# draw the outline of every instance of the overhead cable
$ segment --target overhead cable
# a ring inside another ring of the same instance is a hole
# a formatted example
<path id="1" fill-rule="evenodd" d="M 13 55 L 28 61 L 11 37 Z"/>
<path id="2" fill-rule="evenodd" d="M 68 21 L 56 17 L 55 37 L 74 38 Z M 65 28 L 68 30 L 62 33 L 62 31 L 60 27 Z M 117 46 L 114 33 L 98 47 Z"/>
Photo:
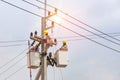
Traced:
<path id="1" fill-rule="evenodd" d="M 120 51 L 112 48 L 108 46 L 94 40 L 89 38 L 89 37 L 82 35 L 81 34 L 74 31 L 60 24 L 55 22 L 56 24 L 64 28 L 65 29 L 70 31 L 80 36 L 81 37 L 85 38 L 89 40 L 102 46 L 112 50 L 118 53 L 120 53 Z"/>
<path id="2" fill-rule="evenodd" d="M 12 45 L 0 45 L 0 47 L 7 47 L 18 46 L 22 46 L 27 44 L 14 44 Z"/>
<path id="3" fill-rule="evenodd" d="M 21 55 L 26 51 L 28 50 L 26 49 L 24 50 L 18 54 L 18 55 L 14 57 L 10 60 L 1 66 L 0 65 L 0 69 L 1 69 L 13 61 Z"/>
<path id="4" fill-rule="evenodd" d="M 65 39 L 68 41 L 76 41 L 80 40 L 84 40 L 86 39 L 82 39 L 76 38 L 78 39 Z M 92 38 L 88 37 L 91 39 L 99 39 L 95 37 Z M 57 42 L 62 42 L 60 40 Z M 120 35 L 116 35 L 116 36 L 120 36 Z"/>
<path id="5" fill-rule="evenodd" d="M 18 60 L 6 69 L 0 73 L 0 77 L 2 75 L 14 66 L 19 62 L 25 58 L 26 56 L 27 55 L 24 56 Z"/>
<path id="6" fill-rule="evenodd" d="M 16 43 L 21 42 L 25 42 L 29 40 L 12 40 L 10 41 L 0 41 L 0 43 L 13 43 L 18 42 Z"/>
<path id="7" fill-rule="evenodd" d="M 57 8 L 58 9 L 60 12 L 73 19 L 84 25 L 88 26 L 90 28 L 103 34 L 109 37 L 118 41 L 120 41 L 120 40 L 109 35 L 93 27 L 83 22 L 72 16 L 67 13 L 66 13 L 63 11 Z M 56 8 L 56 7 L 53 6 L 49 4 L 46 4 L 48 6 L 52 8 Z M 44 4 L 46 3 L 43 2 L 39 0 L 36 0 L 36 1 L 41 3 Z"/>
<path id="8" fill-rule="evenodd" d="M 63 78 L 63 74 L 61 69 L 60 67 L 60 71 L 62 79 L 63 80 L 65 80 Z"/>
<path id="9" fill-rule="evenodd" d="M 38 17 L 43 17 L 39 15 L 30 11 L 20 7 L 13 4 L 7 1 L 3 0 L 1 0 L 1 1 L 10 5 L 19 9 L 29 13 L 34 15 Z"/>
<path id="10" fill-rule="evenodd" d="M 106 33 L 112 36 L 113 37 L 115 37 L 120 36 L 120 32 L 116 32 L 112 33 Z M 79 36 L 65 36 L 63 37 L 56 37 L 57 39 L 61 39 L 70 38 L 81 37 Z M 87 37 L 91 37 L 92 40 L 93 39 L 97 36 L 94 35 L 86 35 Z M 99 34 L 97 35 L 101 35 L 105 37 L 109 37 L 103 34 Z M 94 38 L 92 38 L 92 37 L 93 37 Z"/>
<path id="11" fill-rule="evenodd" d="M 22 68 L 23 70 L 25 66 L 26 68 L 26 64 L 24 65 L 20 68 L 6 77 L 5 80 L 9 79 L 11 77 L 17 73 L 18 72 L 22 70 Z"/>
<path id="12" fill-rule="evenodd" d="M 64 28 L 80 36 L 83 37 L 95 43 L 99 44 L 100 45 L 109 49 L 113 50 L 114 51 L 118 52 L 118 53 L 120 53 L 120 51 L 119 50 L 117 50 L 91 39 L 85 36 L 78 33 L 68 28 L 67 28 L 64 26 L 56 22 L 55 23 L 58 24 L 59 26 L 62 26 Z M 6 3 L 13 6 L 14 5 L 8 2 L 4 2 Z M 31 12 L 31 14 L 35 15 Z M 38 16 L 38 17 L 42 17 L 42 16 Z M 22 10 L 21 8 L 18 8 Z M 29 11 L 26 11 L 26 12 L 29 12 Z M 3 2 L 5 1 L 2 0 Z M 50 20 L 51 22 L 52 20 Z M 36 15 L 37 16 L 38 14 Z M 15 5 L 16 6 L 16 5 Z M 17 8 L 17 7 L 16 7 Z"/>
<path id="13" fill-rule="evenodd" d="M 18 42 L 25 42 L 29 40 L 11 40 L 11 41 L 0 41 L 0 43 L 5 43 L 6 44 L 6 43 L 16 43 L 17 42 L 18 43 Z M 120 36 L 120 32 L 105 33 L 112 36 L 112 37 Z M 64 38 L 75 38 L 75 37 L 80 37 L 80 36 L 64 36 L 64 37 L 56 37 L 57 39 L 64 39 Z M 85 35 L 89 37 L 91 37 L 92 40 L 92 37 L 95 37 L 95 35 Z M 105 37 L 108 37 L 105 35 L 104 34 L 98 34 L 98 35 L 101 35 Z M 35 41 L 33 41 L 33 43 L 31 44 L 31 46 L 34 44 Z M 26 45 L 26 44 L 23 44 L 23 45 Z M 94 39 L 94 38 L 93 38 Z M 22 45 L 22 44 L 21 44 Z M 12 46 L 12 45 L 11 45 Z M 14 46 L 14 45 L 13 46 Z M 19 46 L 19 45 L 18 46 Z"/>
<path id="14" fill-rule="evenodd" d="M 78 27 L 79 28 L 91 33 L 97 36 L 109 41 L 115 44 L 120 46 L 120 43 L 118 43 L 107 38 L 97 34 L 81 26 L 72 22 L 73 21 L 69 21 L 69 20 L 57 15 L 57 16 L 70 23 Z M 31 5 L 35 5 L 36 4 L 33 4 L 25 0 L 22 0 L 25 2 Z M 36 5 L 35 8 L 36 7 L 40 7 Z M 41 9 L 46 10 L 44 8 Z M 36 0 L 38 1 L 40 0 Z M 105 34 L 104 33 L 104 35 L 105 35 Z"/>
<path id="15" fill-rule="evenodd" d="M 38 8 L 39 9 L 45 9 L 43 8 L 38 6 L 29 2 L 25 0 L 21 0 L 33 6 Z"/>
<path id="16" fill-rule="evenodd" d="M 109 41 L 115 44 L 120 45 L 120 43 L 118 43 L 109 39 L 95 33 L 79 25 L 74 23 L 73 22 L 68 20 L 64 18 L 59 16 L 61 18 L 64 20 L 65 20 L 70 23 L 78 27 L 79 28 L 91 33 L 97 36 Z"/>

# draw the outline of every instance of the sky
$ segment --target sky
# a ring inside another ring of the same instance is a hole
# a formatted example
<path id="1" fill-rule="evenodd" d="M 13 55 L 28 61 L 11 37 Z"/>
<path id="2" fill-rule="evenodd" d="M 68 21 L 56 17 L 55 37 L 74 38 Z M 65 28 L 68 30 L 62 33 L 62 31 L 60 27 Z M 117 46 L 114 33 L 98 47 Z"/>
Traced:
<path id="1" fill-rule="evenodd" d="M 62 19 L 57 20 L 55 19 L 57 23 L 59 23 L 72 30 L 78 34 L 76 34 L 68 30 L 67 30 L 56 24 L 53 30 L 52 34 L 50 29 L 49 31 L 50 35 L 58 40 L 58 45 L 56 46 L 51 47 L 48 51 L 49 52 L 55 53 L 56 50 L 62 45 L 61 41 L 63 40 L 61 39 L 66 39 L 69 48 L 68 53 L 69 58 L 69 62 L 68 66 L 64 68 L 60 68 L 48 66 L 48 73 L 47 80 L 101 80 L 120 80 L 120 52 L 117 52 L 102 46 L 84 38 L 78 35 L 79 34 L 89 37 L 89 38 L 94 40 L 113 49 L 120 50 L 120 45 L 115 44 L 109 41 L 92 34 Z M 29 37 L 30 32 L 34 32 L 37 29 L 39 36 L 41 32 L 41 17 L 38 17 L 34 15 L 21 10 L 14 7 L 5 3 L 0 0 L 0 38 L 0 80 L 29 80 L 29 70 L 26 65 L 27 63 L 27 59 L 26 55 L 28 46 L 27 45 L 27 40 L 30 40 Z M 116 38 L 120 40 L 120 7 L 120 1 L 118 0 L 65 0 L 47 0 L 47 3 L 59 9 L 72 16 L 85 23 L 90 25 L 95 28 Z M 30 11 L 39 15 L 44 16 L 44 10 L 35 7 L 26 3 L 21 0 L 5 0 L 20 7 Z M 68 20 L 99 35 L 102 34 L 78 22 L 63 14 L 58 11 L 58 15 L 67 19 Z M 34 4 L 44 8 L 44 5 L 40 3 L 35 0 L 26 0 Z M 35 76 L 36 75 L 38 70 L 33 68 L 32 73 L 32 80 L 34 80 Z M 104 35 L 100 35 L 115 42 L 119 44 L 120 42 Z M 47 10 L 54 11 L 54 9 L 47 6 Z M 47 21 L 47 26 L 49 26 L 51 22 Z M 18 41 L 20 42 L 9 42 L 11 41 Z M 16 45 L 17 44 L 20 46 L 13 46 L 11 45 Z M 23 40 L 21 42 L 18 40 Z M 40 0 L 43 1 L 44 3 L 44 0 Z M 16 58 L 13 60 L 11 59 Z"/>

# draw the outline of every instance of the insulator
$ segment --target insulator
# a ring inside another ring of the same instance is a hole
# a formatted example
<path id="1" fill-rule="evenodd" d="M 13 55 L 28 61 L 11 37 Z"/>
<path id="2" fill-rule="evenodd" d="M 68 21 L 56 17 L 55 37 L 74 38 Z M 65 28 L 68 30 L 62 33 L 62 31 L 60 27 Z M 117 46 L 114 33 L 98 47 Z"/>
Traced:
<path id="1" fill-rule="evenodd" d="M 52 25 L 54 28 L 54 21 L 52 21 Z"/>
<path id="2" fill-rule="evenodd" d="M 57 13 L 57 8 L 55 8 L 55 13 Z"/>
<path id="3" fill-rule="evenodd" d="M 48 10 L 48 16 L 52 15 L 51 14 L 50 10 L 49 12 Z"/>
<path id="4" fill-rule="evenodd" d="M 33 35 L 32 31 L 30 34 L 31 38 Z"/>
<path id="5" fill-rule="evenodd" d="M 35 31 L 35 35 L 37 35 L 37 31 Z"/>

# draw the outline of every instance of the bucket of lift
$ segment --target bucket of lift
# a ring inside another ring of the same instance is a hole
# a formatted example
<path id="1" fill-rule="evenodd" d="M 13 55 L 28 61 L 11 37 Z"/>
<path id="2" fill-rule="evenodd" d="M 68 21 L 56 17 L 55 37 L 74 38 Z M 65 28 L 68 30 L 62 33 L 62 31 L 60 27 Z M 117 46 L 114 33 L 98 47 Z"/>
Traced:
<path id="1" fill-rule="evenodd" d="M 60 50 L 56 52 L 54 57 L 57 64 L 56 63 L 56 67 L 66 67 L 68 64 L 68 51 L 64 51 Z"/>
<path id="2" fill-rule="evenodd" d="M 30 51 L 32 52 L 27 53 L 27 64 L 28 68 L 35 69 L 39 67 L 40 65 L 41 60 L 40 59 L 40 52 Z"/>

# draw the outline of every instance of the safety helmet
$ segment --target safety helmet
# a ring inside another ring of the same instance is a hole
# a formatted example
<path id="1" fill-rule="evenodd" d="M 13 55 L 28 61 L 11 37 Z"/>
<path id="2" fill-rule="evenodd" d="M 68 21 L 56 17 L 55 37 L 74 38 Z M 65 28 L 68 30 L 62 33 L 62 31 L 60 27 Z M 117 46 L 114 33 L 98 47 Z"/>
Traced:
<path id="1" fill-rule="evenodd" d="M 48 34 L 48 30 L 44 30 L 43 33 L 44 35 Z"/>
<path id="2" fill-rule="evenodd" d="M 36 45 L 39 45 L 39 42 L 37 40 Z"/>
<path id="3" fill-rule="evenodd" d="M 68 41 L 64 40 L 62 42 L 63 44 L 67 44 L 65 43 Z"/>

